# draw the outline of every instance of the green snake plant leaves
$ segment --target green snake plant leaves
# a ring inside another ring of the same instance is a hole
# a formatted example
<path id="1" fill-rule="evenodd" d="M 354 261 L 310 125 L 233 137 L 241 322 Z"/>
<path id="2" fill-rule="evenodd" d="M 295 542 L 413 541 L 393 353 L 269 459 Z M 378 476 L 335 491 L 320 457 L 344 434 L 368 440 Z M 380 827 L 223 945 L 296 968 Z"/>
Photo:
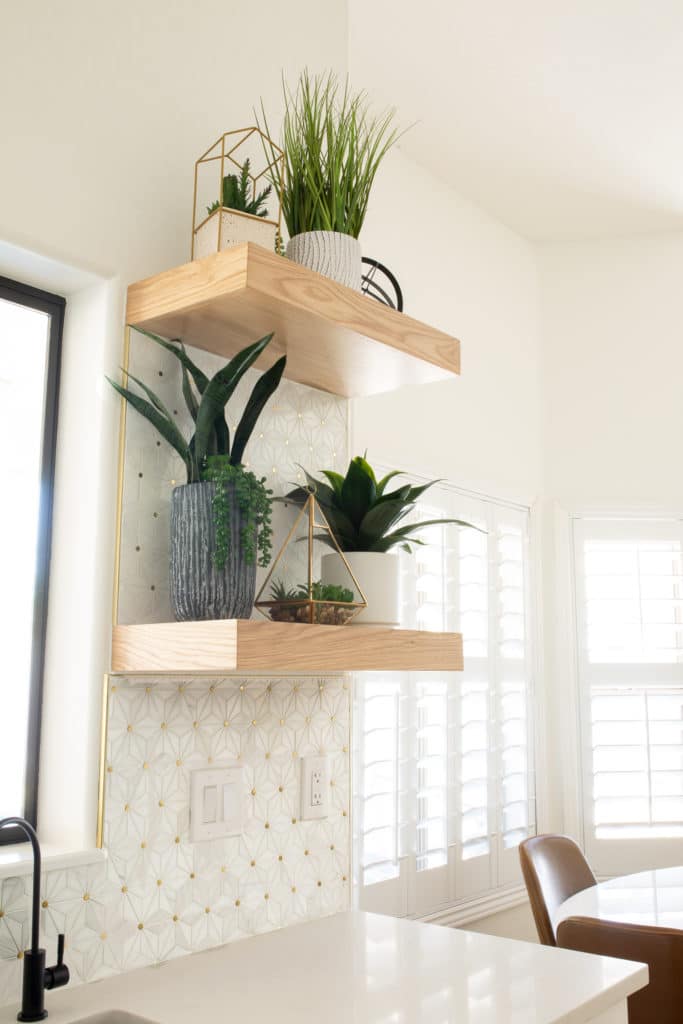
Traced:
<path id="1" fill-rule="evenodd" d="M 464 527 L 473 525 L 462 520 L 447 518 L 405 523 L 405 519 L 416 509 L 418 500 L 437 480 L 418 486 L 404 485 L 391 491 L 386 489 L 391 479 L 403 473 L 394 470 L 378 481 L 372 468 L 365 457 L 357 456 L 351 460 L 345 476 L 330 470 L 322 470 L 325 481 L 317 479 L 305 470 L 307 486 L 294 489 L 285 500 L 300 504 L 313 492 L 341 549 L 345 551 L 362 551 L 385 552 L 399 546 L 410 553 L 412 545 L 425 543 L 415 534 L 427 526 L 452 524 Z M 334 546 L 328 535 L 323 533 L 318 539 L 330 546 Z"/>
<path id="2" fill-rule="evenodd" d="M 233 466 L 240 465 L 246 445 L 266 404 L 280 383 L 286 364 L 286 357 L 282 357 L 257 380 L 236 429 L 234 442 L 231 449 L 229 431 L 225 417 L 225 407 L 246 372 L 255 362 L 274 337 L 270 333 L 240 352 L 210 379 L 189 357 L 181 342 L 167 340 L 142 329 L 143 334 L 174 355 L 181 363 L 182 393 L 195 427 L 193 436 L 187 441 L 169 411 L 152 389 L 128 372 L 125 386 L 107 378 L 116 391 L 141 415 L 145 417 L 182 458 L 186 468 L 188 483 L 201 481 L 210 456 L 223 456 Z M 145 398 L 126 385 L 131 380 L 145 394 Z"/>

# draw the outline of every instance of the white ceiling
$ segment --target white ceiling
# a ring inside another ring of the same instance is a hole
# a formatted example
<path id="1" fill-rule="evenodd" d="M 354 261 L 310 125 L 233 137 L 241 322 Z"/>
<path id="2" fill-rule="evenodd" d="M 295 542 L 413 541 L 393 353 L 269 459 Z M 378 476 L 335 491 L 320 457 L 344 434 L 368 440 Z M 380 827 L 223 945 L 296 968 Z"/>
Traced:
<path id="1" fill-rule="evenodd" d="M 418 122 L 400 143 L 404 151 L 521 234 L 537 240 L 567 240 L 683 229 L 683 0 L 404 0 L 350 0 L 349 52 L 352 83 L 367 86 L 380 101 L 397 106 L 403 123 Z M 405 200 L 419 203 L 419 195 Z"/>

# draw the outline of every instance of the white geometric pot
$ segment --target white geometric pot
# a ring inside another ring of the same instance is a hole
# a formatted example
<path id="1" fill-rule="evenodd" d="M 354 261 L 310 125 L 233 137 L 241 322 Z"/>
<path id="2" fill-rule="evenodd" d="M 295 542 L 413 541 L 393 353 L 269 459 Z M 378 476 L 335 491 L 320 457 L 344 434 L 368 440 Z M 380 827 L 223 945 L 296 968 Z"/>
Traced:
<path id="1" fill-rule="evenodd" d="M 274 252 L 276 243 L 277 227 L 276 222 L 227 208 L 218 208 L 196 229 L 194 238 L 193 259 L 198 259 L 245 242 L 254 242 Z"/>
<path id="2" fill-rule="evenodd" d="M 289 240 L 286 250 L 287 257 L 292 260 L 353 289 L 360 291 L 362 274 L 361 247 L 358 240 L 349 235 L 336 232 L 314 231 L 297 234 Z"/>
<path id="3" fill-rule="evenodd" d="M 378 625 L 396 627 L 400 625 L 400 608 L 401 604 L 400 583 L 400 556 L 395 553 L 361 552 L 343 552 L 367 600 L 367 608 L 360 612 L 349 625 Z M 360 597 L 339 554 L 334 552 L 321 556 L 321 580 L 323 584 L 333 584 L 354 590 L 357 601 Z"/>

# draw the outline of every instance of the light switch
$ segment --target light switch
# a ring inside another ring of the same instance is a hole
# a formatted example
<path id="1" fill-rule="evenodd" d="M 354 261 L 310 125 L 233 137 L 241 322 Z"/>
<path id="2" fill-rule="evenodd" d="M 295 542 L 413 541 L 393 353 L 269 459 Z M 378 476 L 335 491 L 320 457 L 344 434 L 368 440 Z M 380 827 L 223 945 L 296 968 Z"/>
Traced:
<path id="1" fill-rule="evenodd" d="M 231 835 L 239 835 L 243 832 L 246 803 L 246 797 L 242 763 L 230 762 L 191 772 L 190 785 L 190 837 L 192 842 L 204 841 Z"/>
<path id="2" fill-rule="evenodd" d="M 212 823 L 216 822 L 217 814 L 217 786 L 213 785 L 204 787 L 203 816 L 203 823 Z"/>

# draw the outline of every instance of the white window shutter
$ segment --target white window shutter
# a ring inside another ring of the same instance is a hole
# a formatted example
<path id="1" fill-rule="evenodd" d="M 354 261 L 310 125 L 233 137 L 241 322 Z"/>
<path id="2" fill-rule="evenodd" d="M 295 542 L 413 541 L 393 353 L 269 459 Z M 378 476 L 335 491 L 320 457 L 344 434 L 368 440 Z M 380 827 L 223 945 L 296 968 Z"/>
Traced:
<path id="1" fill-rule="evenodd" d="M 683 523 L 674 519 L 583 519 L 574 520 L 574 539 L 580 703 L 581 708 L 585 838 L 587 852 L 599 873 L 610 874 L 680 862 L 680 838 L 683 834 Z"/>
<path id="2" fill-rule="evenodd" d="M 362 908 L 419 917 L 518 881 L 517 843 L 535 830 L 532 737 L 529 715 L 531 679 L 529 649 L 528 511 L 440 486 L 429 491 L 420 511 L 421 518 L 455 517 L 478 524 L 486 533 L 453 527 L 427 527 L 421 537 L 428 542 L 403 559 L 403 626 L 420 629 L 461 631 L 464 636 L 465 672 L 457 673 L 374 674 L 357 678 L 356 752 L 357 829 L 356 858 Z"/>

